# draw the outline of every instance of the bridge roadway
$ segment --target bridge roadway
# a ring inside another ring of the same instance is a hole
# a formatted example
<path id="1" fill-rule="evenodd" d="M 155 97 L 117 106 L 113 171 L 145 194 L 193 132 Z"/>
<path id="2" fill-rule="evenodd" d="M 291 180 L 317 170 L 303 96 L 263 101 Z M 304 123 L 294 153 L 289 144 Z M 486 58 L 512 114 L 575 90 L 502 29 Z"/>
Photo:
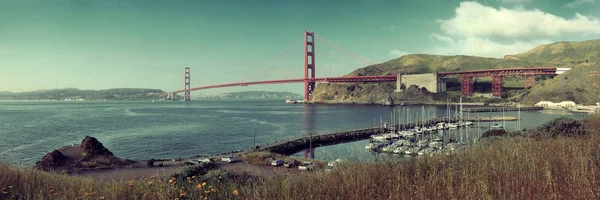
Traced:
<path id="1" fill-rule="evenodd" d="M 349 76 L 345 77 L 335 77 L 313 78 L 309 78 L 308 81 L 310 82 L 327 83 L 331 82 L 331 83 L 354 82 L 387 82 L 396 81 L 397 77 L 395 76 Z M 306 80 L 303 78 L 296 79 L 269 80 L 262 81 L 244 82 L 233 83 L 214 85 L 192 88 L 190 88 L 190 91 L 202 90 L 207 89 L 227 87 L 242 86 L 254 85 L 269 84 L 277 84 L 298 83 L 302 83 Z M 184 90 L 179 90 L 171 92 L 174 94 L 186 91 Z"/>
<path id="2" fill-rule="evenodd" d="M 502 69 L 476 70 L 468 71 L 446 72 L 438 72 L 437 74 L 438 78 L 461 78 L 461 89 L 463 96 L 472 96 L 472 87 L 473 77 L 482 77 L 489 76 L 493 77 L 493 96 L 500 96 L 502 92 L 502 76 L 525 76 L 526 87 L 532 87 L 535 80 L 533 75 L 545 75 L 560 74 L 568 70 L 570 68 L 504 68 Z M 335 77 L 313 78 L 306 78 L 288 79 L 241 82 L 222 84 L 191 88 L 187 90 L 185 89 L 173 91 L 168 94 L 173 95 L 178 93 L 217 88 L 254 85 L 269 84 L 308 83 L 332 83 L 355 82 L 388 82 L 397 81 L 397 76 L 393 75 L 388 75 L 384 76 L 355 76 Z"/>

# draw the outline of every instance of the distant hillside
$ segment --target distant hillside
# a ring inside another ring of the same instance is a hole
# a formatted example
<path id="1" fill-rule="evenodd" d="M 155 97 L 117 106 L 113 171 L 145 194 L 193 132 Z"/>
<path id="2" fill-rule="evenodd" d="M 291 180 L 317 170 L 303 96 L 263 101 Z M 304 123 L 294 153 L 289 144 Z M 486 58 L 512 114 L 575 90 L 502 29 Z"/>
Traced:
<path id="1" fill-rule="evenodd" d="M 600 61 L 600 40 L 590 40 L 581 42 L 559 42 L 540 46 L 521 54 L 513 55 L 508 55 L 501 59 L 461 55 L 455 56 L 450 56 L 419 54 L 406 55 L 374 66 L 360 68 L 351 72 L 347 76 L 394 75 L 399 72 L 403 74 L 413 74 L 452 71 L 461 71 L 506 68 L 557 67 L 570 67 L 587 62 L 595 62 Z M 394 93 L 395 83 L 365 83 L 327 84 L 318 84 L 312 98 L 313 102 L 334 103 L 385 103 L 390 97 L 395 101 L 431 101 L 438 99 L 445 98 L 445 94 L 434 95 L 424 91 L 415 96 L 415 91 L 405 94 L 406 92 Z M 477 78 L 474 88 L 478 92 L 491 92 L 491 78 L 487 78 Z M 524 85 L 522 77 L 504 77 L 504 87 L 520 88 Z M 449 92 L 460 90 L 458 79 L 450 79 L 448 83 Z M 573 95 L 582 95 L 581 91 L 574 90 Z M 598 90 L 591 88 L 583 87 L 584 90 Z M 563 99 L 565 95 L 559 95 L 555 97 Z M 573 77 L 575 81 L 578 77 Z M 511 93 L 503 96 L 515 94 Z"/>
<path id="2" fill-rule="evenodd" d="M 539 46 L 524 53 L 513 55 L 508 55 L 504 58 L 510 58 L 538 62 L 547 62 L 549 63 L 571 65 L 583 63 L 587 60 L 590 62 L 596 62 L 600 61 L 600 39 L 596 40 L 591 40 L 579 42 L 558 42 Z"/>
<path id="3" fill-rule="evenodd" d="M 244 91 L 242 92 L 238 92 L 226 93 L 215 95 L 203 95 L 197 96 L 194 98 L 201 99 L 205 98 L 216 99 L 302 99 L 303 97 L 299 94 L 292 93 L 288 92 L 282 92 L 260 91 Z"/>
<path id="4" fill-rule="evenodd" d="M 576 66 L 563 74 L 557 76 L 553 79 L 546 80 L 541 82 L 537 82 L 536 86 L 529 90 L 522 92 L 521 95 L 516 96 L 515 99 L 521 99 L 523 103 L 534 104 L 543 100 L 557 102 L 569 100 L 573 101 L 579 104 L 595 104 L 596 102 L 600 102 L 600 63 L 595 62 L 593 63 L 584 63 Z"/>
<path id="5" fill-rule="evenodd" d="M 164 92 L 162 90 L 154 89 L 128 88 L 120 88 L 101 90 L 82 90 L 74 88 L 67 88 L 63 89 L 41 90 L 27 92 L 14 93 L 10 92 L 0 92 L 0 100 L 66 100 L 64 99 L 73 100 L 81 99 L 86 100 L 144 100 L 159 99 Z"/>
<path id="6" fill-rule="evenodd" d="M 495 68 L 533 67 L 541 67 L 552 66 L 542 62 L 535 62 L 522 60 L 502 59 L 480 57 L 460 55 L 456 56 L 449 56 L 422 54 L 409 54 L 377 65 L 385 71 L 380 71 L 376 66 L 369 66 L 355 70 L 348 75 L 364 76 L 373 75 L 393 75 L 399 72 L 406 74 L 411 74 L 430 73 L 436 71 L 440 72 L 451 71 L 458 71 L 475 70 Z"/>

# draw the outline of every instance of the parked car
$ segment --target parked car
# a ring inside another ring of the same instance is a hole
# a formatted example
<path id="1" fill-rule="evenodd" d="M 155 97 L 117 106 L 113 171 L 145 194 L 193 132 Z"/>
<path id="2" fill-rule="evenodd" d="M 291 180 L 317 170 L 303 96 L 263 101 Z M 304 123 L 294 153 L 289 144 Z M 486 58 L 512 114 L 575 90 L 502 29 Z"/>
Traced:
<path id="1" fill-rule="evenodd" d="M 232 156 L 229 156 L 221 158 L 221 161 L 224 162 L 230 163 L 235 162 L 235 158 Z"/>
<path id="2" fill-rule="evenodd" d="M 212 159 L 204 158 L 206 159 L 202 159 L 198 160 L 199 162 L 204 163 L 214 163 L 214 160 Z"/>
<path id="3" fill-rule="evenodd" d="M 304 162 L 302 162 L 298 167 L 299 170 L 308 171 L 309 171 L 313 170 L 315 166 L 314 163 L 306 161 Z"/>
<path id="4" fill-rule="evenodd" d="M 282 166 L 284 163 L 284 161 L 282 160 L 273 160 L 271 163 L 272 166 Z"/>

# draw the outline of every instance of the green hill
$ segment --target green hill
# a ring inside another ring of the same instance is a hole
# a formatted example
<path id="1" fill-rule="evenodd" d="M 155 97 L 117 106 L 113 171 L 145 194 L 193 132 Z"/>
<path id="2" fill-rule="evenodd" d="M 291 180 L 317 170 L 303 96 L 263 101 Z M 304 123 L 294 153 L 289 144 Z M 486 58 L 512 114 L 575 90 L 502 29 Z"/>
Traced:
<path id="1" fill-rule="evenodd" d="M 558 42 L 550 44 L 538 46 L 524 53 L 511 56 L 505 56 L 505 58 L 510 57 L 515 59 L 558 64 L 569 65 L 584 63 L 586 59 L 589 62 L 596 62 L 600 61 L 600 39 L 596 40 L 592 40 L 577 42 Z"/>
<path id="2" fill-rule="evenodd" d="M 593 63 L 584 63 L 576 66 L 563 74 L 555 76 L 555 78 L 536 83 L 536 86 L 531 89 L 523 91 L 520 95 L 515 96 L 515 100 L 521 100 L 521 102 L 528 104 L 534 104 L 543 100 L 557 102 L 569 100 L 576 102 L 578 104 L 595 104 L 600 101 L 600 63 L 595 62 Z"/>
<path id="3" fill-rule="evenodd" d="M 600 40 L 591 40 L 580 42 L 559 42 L 540 46 L 521 54 L 513 55 L 508 55 L 501 59 L 461 55 L 450 56 L 419 54 L 406 55 L 380 64 L 360 68 L 351 72 L 345 76 L 395 75 L 399 72 L 403 74 L 418 74 L 422 73 L 477 70 L 504 68 L 559 67 L 569 67 L 587 62 L 595 62 L 600 59 Z M 396 101 L 414 101 L 425 102 L 445 99 L 448 95 L 454 97 L 458 96 L 460 92 L 460 83 L 458 79 L 449 79 L 447 86 L 449 91 L 445 94 L 435 94 L 424 91 L 418 92 L 414 90 L 403 92 L 394 92 L 396 83 L 358 83 L 336 84 L 318 84 L 312 98 L 313 102 L 328 103 L 358 103 L 362 104 L 375 103 L 384 103 L 390 98 Z M 522 93 L 511 91 L 509 89 L 524 89 L 523 77 L 504 77 L 505 97 L 513 97 L 516 93 L 520 97 L 526 96 Z M 491 77 L 475 79 L 474 87 L 476 92 L 491 93 Z M 578 90 L 573 90 L 573 96 L 578 97 L 584 95 L 582 91 L 592 92 L 599 89 L 588 84 L 583 86 Z M 531 93 L 526 100 L 537 99 L 537 93 Z M 572 71 L 573 81 L 577 81 L 577 71 Z M 556 95 L 555 98 L 568 99 L 565 95 Z M 575 98 L 582 102 L 588 102 L 590 99 Z M 468 99 L 465 101 L 480 101 L 483 99 Z M 549 78 L 540 76 L 537 80 Z M 538 83 L 537 88 L 545 88 Z M 535 89 L 539 90 L 551 90 L 549 89 Z"/>
<path id="4" fill-rule="evenodd" d="M 11 92 L 0 92 L 0 100 L 59 100 L 70 99 L 75 100 L 79 99 L 90 100 L 143 100 L 160 99 L 164 92 L 164 91 L 156 89 L 130 88 L 119 88 L 100 90 L 82 90 L 75 88 L 65 88 L 63 89 L 39 90 L 28 92 L 13 93 Z"/>

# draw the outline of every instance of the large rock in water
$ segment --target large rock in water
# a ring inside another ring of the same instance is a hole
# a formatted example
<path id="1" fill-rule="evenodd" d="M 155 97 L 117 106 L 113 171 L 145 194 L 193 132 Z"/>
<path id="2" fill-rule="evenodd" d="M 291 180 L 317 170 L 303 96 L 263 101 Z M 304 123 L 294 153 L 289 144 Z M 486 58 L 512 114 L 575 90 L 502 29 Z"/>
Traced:
<path id="1" fill-rule="evenodd" d="M 98 156 L 114 156 L 113 153 L 103 146 L 103 144 L 96 139 L 96 138 L 88 136 L 86 136 L 82 141 L 80 145 L 82 152 L 83 159 L 90 158 Z"/>
<path id="2" fill-rule="evenodd" d="M 36 165 L 39 168 L 45 170 L 49 170 L 53 168 L 62 166 L 67 163 L 68 159 L 68 157 L 64 155 L 58 150 L 54 150 L 43 157 L 42 160 L 37 162 Z"/>
<path id="3" fill-rule="evenodd" d="M 103 169 L 109 169 L 121 167 L 130 167 L 137 163 L 136 161 L 125 159 L 121 159 L 117 157 L 100 143 L 95 137 L 86 136 L 82 141 L 80 145 L 65 147 L 55 150 L 44 156 L 42 160 L 36 163 L 36 168 L 48 171 L 61 171 L 72 172 L 84 170 Z"/>

